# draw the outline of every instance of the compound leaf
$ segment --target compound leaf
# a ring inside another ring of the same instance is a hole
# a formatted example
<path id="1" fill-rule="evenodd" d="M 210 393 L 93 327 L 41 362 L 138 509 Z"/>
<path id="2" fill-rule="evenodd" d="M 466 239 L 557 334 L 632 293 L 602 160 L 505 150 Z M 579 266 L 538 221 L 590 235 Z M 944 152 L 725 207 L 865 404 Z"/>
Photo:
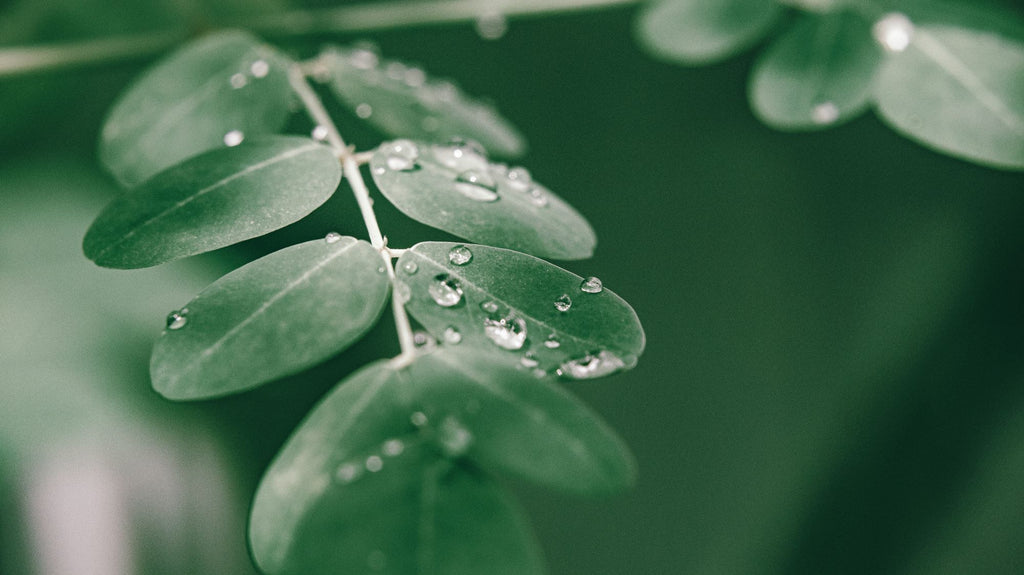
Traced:
<path id="1" fill-rule="evenodd" d="M 881 59 L 881 51 L 872 39 L 869 23 L 856 13 L 849 11 L 837 11 L 820 15 L 805 15 L 772 44 L 757 62 L 752 74 L 749 97 L 753 108 L 762 121 L 776 128 L 795 130 L 809 130 L 829 127 L 860 114 L 869 105 L 873 78 Z"/>
<path id="2" fill-rule="evenodd" d="M 287 75 L 289 60 L 248 34 L 236 30 L 209 35 L 173 53 L 142 76 L 120 98 L 111 111 L 103 128 L 99 148 L 100 159 L 112 174 L 126 186 L 136 185 L 164 169 L 201 152 L 221 146 L 239 138 L 275 132 L 281 128 L 288 117 L 292 93 Z"/>
<path id="3" fill-rule="evenodd" d="M 328 239 L 315 240 L 285 248 L 239 268 L 206 288 L 181 311 L 169 317 L 168 326 L 155 345 L 151 361 L 151 372 L 154 388 L 170 399 L 202 399 L 242 391 L 319 363 L 354 343 L 375 324 L 387 299 L 389 280 L 380 269 L 381 255 L 367 242 L 331 234 Z"/>
<path id="4" fill-rule="evenodd" d="M 438 339 L 474 348 L 496 361 L 533 372 L 537 376 L 556 373 L 566 378 L 581 379 L 597 377 L 633 367 L 645 346 L 645 335 L 635 312 L 624 300 L 592 279 L 583 278 L 540 259 L 514 251 L 479 245 L 463 245 L 444 242 L 428 242 L 415 245 L 404 253 L 398 262 L 399 295 L 407 298 L 406 307 L 410 314 Z"/>
<path id="5" fill-rule="evenodd" d="M 879 115 L 897 131 L 931 148 L 974 162 L 1005 169 L 1024 169 L 1024 43 L 992 32 L 941 26 L 919 26 L 913 31 L 912 40 L 904 51 L 891 55 L 881 67 L 874 94 Z"/>
<path id="6" fill-rule="evenodd" d="M 662 0 L 643 10 L 637 21 L 637 33 L 642 45 L 658 57 L 689 64 L 701 64 L 717 62 L 739 53 L 753 45 L 763 37 L 776 22 L 783 11 L 781 3 L 775 0 Z"/>
<path id="7" fill-rule="evenodd" d="M 492 153 L 508 157 L 520 156 L 525 150 L 525 141 L 518 131 L 490 105 L 482 103 L 466 95 L 451 82 L 432 79 L 420 69 L 394 61 L 382 61 L 376 53 L 366 48 L 336 48 L 323 52 L 322 62 L 330 72 L 332 88 L 339 98 L 361 117 L 392 137 L 408 137 L 427 141 L 444 142 L 454 137 L 476 140 Z"/>
<path id="8" fill-rule="evenodd" d="M 341 172 L 338 160 L 330 149 L 310 139 L 296 137 L 271 136 L 234 147 L 210 151 L 164 171 L 137 188 L 112 201 L 95 220 L 87 232 L 83 244 L 85 255 L 101 266 L 117 268 L 141 268 L 212 250 L 265 234 L 301 219 L 330 197 L 340 182 Z"/>
<path id="9" fill-rule="evenodd" d="M 496 245 L 554 259 L 582 259 L 591 256 L 596 242 L 596 237 L 589 223 L 570 205 L 533 180 L 525 169 L 490 163 L 482 150 L 471 142 L 460 142 L 443 145 L 398 140 L 381 145 L 371 159 L 371 173 L 382 194 L 400 210 L 413 219 L 472 241 Z"/>

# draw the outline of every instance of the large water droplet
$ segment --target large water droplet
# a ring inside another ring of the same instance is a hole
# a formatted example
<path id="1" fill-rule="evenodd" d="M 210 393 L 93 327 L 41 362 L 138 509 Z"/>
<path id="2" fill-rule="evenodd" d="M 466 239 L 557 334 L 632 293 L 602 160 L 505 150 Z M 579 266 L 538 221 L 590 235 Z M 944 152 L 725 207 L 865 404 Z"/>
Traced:
<path id="1" fill-rule="evenodd" d="M 455 189 L 461 194 L 469 199 L 480 202 L 493 202 L 499 199 L 497 192 L 479 184 L 463 180 L 461 175 L 456 181 L 454 185 Z"/>
<path id="2" fill-rule="evenodd" d="M 248 84 L 248 80 L 244 73 L 234 73 L 230 78 L 230 85 L 235 89 L 240 89 L 244 87 Z"/>
<path id="3" fill-rule="evenodd" d="M 464 455 L 469 449 L 473 440 L 472 434 L 463 425 L 459 420 L 450 416 L 444 419 L 438 430 L 438 438 L 445 455 L 452 458 Z"/>
<path id="4" fill-rule="evenodd" d="M 433 300 L 439 305 L 443 307 L 451 307 L 457 305 L 462 300 L 463 292 L 458 282 L 453 278 L 447 274 L 438 274 L 428 288 L 428 291 Z"/>
<path id="5" fill-rule="evenodd" d="M 527 327 L 524 319 L 517 316 L 512 312 L 498 318 L 490 317 L 484 319 L 484 333 L 495 345 L 508 350 L 518 350 L 523 347 L 527 336 Z"/>
<path id="6" fill-rule="evenodd" d="M 262 78 L 266 76 L 269 72 L 269 65 L 266 61 L 262 60 L 257 60 L 251 64 L 250 71 L 254 77 L 258 78 Z"/>
<path id="7" fill-rule="evenodd" d="M 456 344 L 460 343 L 462 339 L 462 335 L 456 327 L 452 326 L 447 326 L 443 333 L 443 338 L 445 343 L 452 344 Z"/>
<path id="8" fill-rule="evenodd" d="M 224 135 L 223 141 L 225 145 L 229 147 L 233 147 L 239 145 L 244 139 L 244 133 L 239 130 L 231 130 Z"/>
<path id="9" fill-rule="evenodd" d="M 186 315 L 188 310 L 183 308 L 183 309 L 174 311 L 169 314 L 166 319 L 166 327 L 170 330 L 177 330 L 183 328 L 186 324 L 188 320 Z"/>
<path id="10" fill-rule="evenodd" d="M 403 262 L 401 268 L 404 273 L 408 275 L 414 275 L 418 270 L 418 265 L 415 261 L 410 260 Z"/>
<path id="11" fill-rule="evenodd" d="M 333 244 L 341 240 L 343 236 L 339 233 L 335 232 L 331 232 L 325 235 L 325 240 L 327 244 Z"/>
<path id="12" fill-rule="evenodd" d="M 470 249 L 463 245 L 456 245 L 449 250 L 448 256 L 449 262 L 455 265 L 462 266 L 471 262 L 473 255 Z"/>
<path id="13" fill-rule="evenodd" d="M 560 312 L 567 312 L 571 308 L 572 302 L 571 297 L 567 294 L 563 294 L 554 301 L 554 307 Z"/>
<path id="14" fill-rule="evenodd" d="M 395 171 L 413 171 L 419 168 L 417 160 L 419 156 L 419 151 L 416 145 L 410 140 L 397 140 L 384 145 L 383 149 L 385 156 L 385 163 L 388 169 Z"/>
<path id="15" fill-rule="evenodd" d="M 587 278 L 582 282 L 580 287 L 581 291 L 588 293 L 600 293 L 603 289 L 603 283 L 599 278 L 591 276 Z"/>
<path id="16" fill-rule="evenodd" d="M 365 466 L 367 470 L 373 473 L 379 472 L 383 467 L 383 461 L 381 457 L 376 455 L 372 455 L 367 458 L 365 462 Z"/>
<path id="17" fill-rule="evenodd" d="M 612 352 L 604 350 L 594 353 L 589 353 L 582 357 L 568 361 L 562 364 L 557 371 L 558 375 L 571 379 L 585 379 L 594 378 L 606 375 L 627 367 L 627 363 Z"/>
<path id="18" fill-rule="evenodd" d="M 404 450 L 405 446 L 403 441 L 399 439 L 390 439 L 384 443 L 382 450 L 385 456 L 394 457 L 400 455 Z"/>
<path id="19" fill-rule="evenodd" d="M 911 20 L 904 14 L 895 12 L 886 14 L 874 23 L 872 27 L 872 33 L 875 39 L 887 52 L 902 52 L 908 47 L 912 40 L 914 32 L 914 26 Z"/>

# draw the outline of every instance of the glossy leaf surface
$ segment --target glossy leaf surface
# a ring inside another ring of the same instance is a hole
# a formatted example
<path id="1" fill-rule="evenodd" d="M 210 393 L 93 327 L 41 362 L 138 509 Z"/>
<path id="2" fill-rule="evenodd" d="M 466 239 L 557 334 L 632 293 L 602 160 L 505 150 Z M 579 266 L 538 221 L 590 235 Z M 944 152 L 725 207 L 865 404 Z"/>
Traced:
<path id="1" fill-rule="evenodd" d="M 305 138 L 273 136 L 234 147 L 208 152 L 167 170 L 108 204 L 88 230 L 83 245 L 86 256 L 105 267 L 122 268 L 146 267 L 216 249 L 265 234 L 301 219 L 329 198 L 340 183 L 341 172 L 339 163 L 330 148 Z"/>
<path id="2" fill-rule="evenodd" d="M 691 64 L 699 64 L 716 62 L 737 54 L 750 47 L 762 38 L 775 23 L 783 11 L 780 3 L 774 0 L 661 0 L 646 8 L 640 13 L 637 23 L 637 35 L 642 44 L 655 55 L 668 60 Z"/>
<path id="3" fill-rule="evenodd" d="M 384 196 L 406 215 L 420 222 L 473 241 L 514 249 L 543 257 L 567 260 L 591 257 L 596 243 L 596 237 L 590 225 L 573 207 L 532 179 L 525 169 L 490 163 L 482 151 L 470 143 L 437 145 L 398 140 L 381 145 L 371 160 L 371 171 L 376 184 Z"/>
<path id="4" fill-rule="evenodd" d="M 931 148 L 972 161 L 1004 169 L 1024 169 L 1024 43 L 994 33 L 942 26 L 920 26 L 914 31 L 910 44 L 904 51 L 892 55 L 881 69 L 874 92 L 880 116 L 897 131 Z"/>
<path id="5" fill-rule="evenodd" d="M 407 311 L 440 341 L 451 341 L 453 331 L 458 333 L 459 346 L 475 348 L 501 362 L 540 375 L 560 372 L 563 377 L 578 379 L 597 377 L 634 366 L 645 345 L 644 332 L 634 311 L 624 300 L 605 287 L 595 294 L 583 290 L 584 278 L 537 258 L 510 250 L 478 245 L 463 246 L 445 242 L 418 243 L 398 260 L 397 281 L 408 286 Z M 460 265 L 465 253 L 471 253 L 471 259 Z M 454 301 L 453 291 L 458 293 L 458 301 Z"/>
<path id="6" fill-rule="evenodd" d="M 780 129 L 807 130 L 826 128 L 855 117 L 869 105 L 873 78 L 881 58 L 881 50 L 872 39 L 869 23 L 851 11 L 839 11 L 820 15 L 805 15 L 773 43 L 755 65 L 750 82 L 750 100 L 755 113 L 767 124 Z"/>
<path id="7" fill-rule="evenodd" d="M 518 131 L 491 105 L 480 102 L 468 96 L 452 83 L 431 78 L 423 70 L 394 61 L 382 61 L 376 53 L 366 48 L 335 48 L 323 54 L 323 61 L 330 71 L 331 86 L 336 94 L 358 115 L 392 137 L 405 137 L 442 143 L 456 136 L 478 141 L 493 154 L 509 157 L 521 155 L 525 149 L 525 141 Z"/>
<path id="8" fill-rule="evenodd" d="M 207 36 L 173 53 L 146 73 L 119 99 L 110 113 L 103 128 L 99 149 L 101 161 L 113 175 L 125 185 L 136 185 L 163 170 L 201 152 L 224 145 L 227 134 L 236 131 L 245 138 L 278 131 L 287 119 L 292 95 L 287 76 L 288 60 L 250 35 L 239 31 L 228 31 Z"/>
<path id="9" fill-rule="evenodd" d="M 387 299 L 389 280 L 379 269 L 381 256 L 369 243 L 352 238 L 331 236 L 330 241 L 322 239 L 291 246 L 243 266 L 212 284 L 167 321 L 169 325 L 155 345 L 151 361 L 151 372 L 154 388 L 170 399 L 200 399 L 246 390 L 316 364 L 354 343 L 376 323 Z"/>

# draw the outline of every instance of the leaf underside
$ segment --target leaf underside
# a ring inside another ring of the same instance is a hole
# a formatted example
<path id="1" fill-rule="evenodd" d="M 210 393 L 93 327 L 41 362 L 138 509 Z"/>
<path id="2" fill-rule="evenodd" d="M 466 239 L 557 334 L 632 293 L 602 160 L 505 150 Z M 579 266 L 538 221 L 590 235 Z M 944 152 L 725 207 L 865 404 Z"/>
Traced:
<path id="1" fill-rule="evenodd" d="M 662 0 L 644 9 L 638 17 L 636 33 L 642 45 L 659 58 L 689 64 L 702 64 L 718 62 L 746 50 L 765 36 L 783 12 L 782 4 L 774 0 Z"/>
<path id="2" fill-rule="evenodd" d="M 355 342 L 376 323 L 388 297 L 389 279 L 380 269 L 382 257 L 369 243 L 348 237 L 311 241 L 285 248 L 239 268 L 203 290 L 181 313 L 186 323 L 177 329 L 166 328 L 154 347 L 151 363 L 152 382 L 157 391 L 170 399 L 203 399 L 246 390 L 321 362 Z"/>

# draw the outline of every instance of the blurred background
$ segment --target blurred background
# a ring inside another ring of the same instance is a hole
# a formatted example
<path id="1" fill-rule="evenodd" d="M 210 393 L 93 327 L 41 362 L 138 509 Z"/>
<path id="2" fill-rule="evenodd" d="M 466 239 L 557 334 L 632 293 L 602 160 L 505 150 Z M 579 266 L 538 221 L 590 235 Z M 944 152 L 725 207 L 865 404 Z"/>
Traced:
<path id="1" fill-rule="evenodd" d="M 1024 174 L 989 169 L 931 152 L 895 134 L 870 114 L 824 133 L 792 134 L 774 131 L 757 122 L 746 104 L 747 75 L 756 52 L 711 67 L 689 68 L 654 61 L 634 42 L 634 5 L 614 9 L 511 20 L 504 36 L 488 41 L 470 23 L 271 39 L 298 55 L 311 55 L 322 43 L 373 40 L 385 57 L 421 64 L 431 74 L 454 79 L 470 94 L 489 98 L 529 138 L 530 150 L 520 163 L 589 218 L 600 238 L 595 258 L 565 265 L 580 275 L 596 275 L 634 306 L 646 329 L 649 347 L 635 370 L 605 379 L 568 385 L 624 436 L 639 460 L 639 483 L 632 493 L 602 501 L 581 500 L 514 484 L 538 533 L 553 575 L 618 574 L 1024 573 L 1024 220 Z M 125 60 L 0 78 L 0 574 L 252 574 L 245 546 L 245 512 L 261 473 L 301 417 L 338 380 L 368 361 L 398 352 L 388 318 L 363 341 L 326 365 L 235 397 L 187 404 L 165 402 L 149 388 L 147 356 L 166 316 L 222 273 L 280 247 L 333 232 L 364 235 L 354 202 L 342 192 L 302 222 L 256 241 L 145 271 L 100 270 L 81 255 L 81 237 L 96 214 L 119 191 L 95 160 L 96 143 L 105 110 L 157 52 Z M 167 30 L 195 31 L 213 22 L 289 7 L 338 5 L 328 1 L 203 2 L 196 0 L 0 0 L 0 46 L 22 46 Z M 379 218 L 394 247 L 445 236 L 409 221 L 379 200 Z M 338 110 L 345 138 L 366 150 L 384 138 Z"/>

